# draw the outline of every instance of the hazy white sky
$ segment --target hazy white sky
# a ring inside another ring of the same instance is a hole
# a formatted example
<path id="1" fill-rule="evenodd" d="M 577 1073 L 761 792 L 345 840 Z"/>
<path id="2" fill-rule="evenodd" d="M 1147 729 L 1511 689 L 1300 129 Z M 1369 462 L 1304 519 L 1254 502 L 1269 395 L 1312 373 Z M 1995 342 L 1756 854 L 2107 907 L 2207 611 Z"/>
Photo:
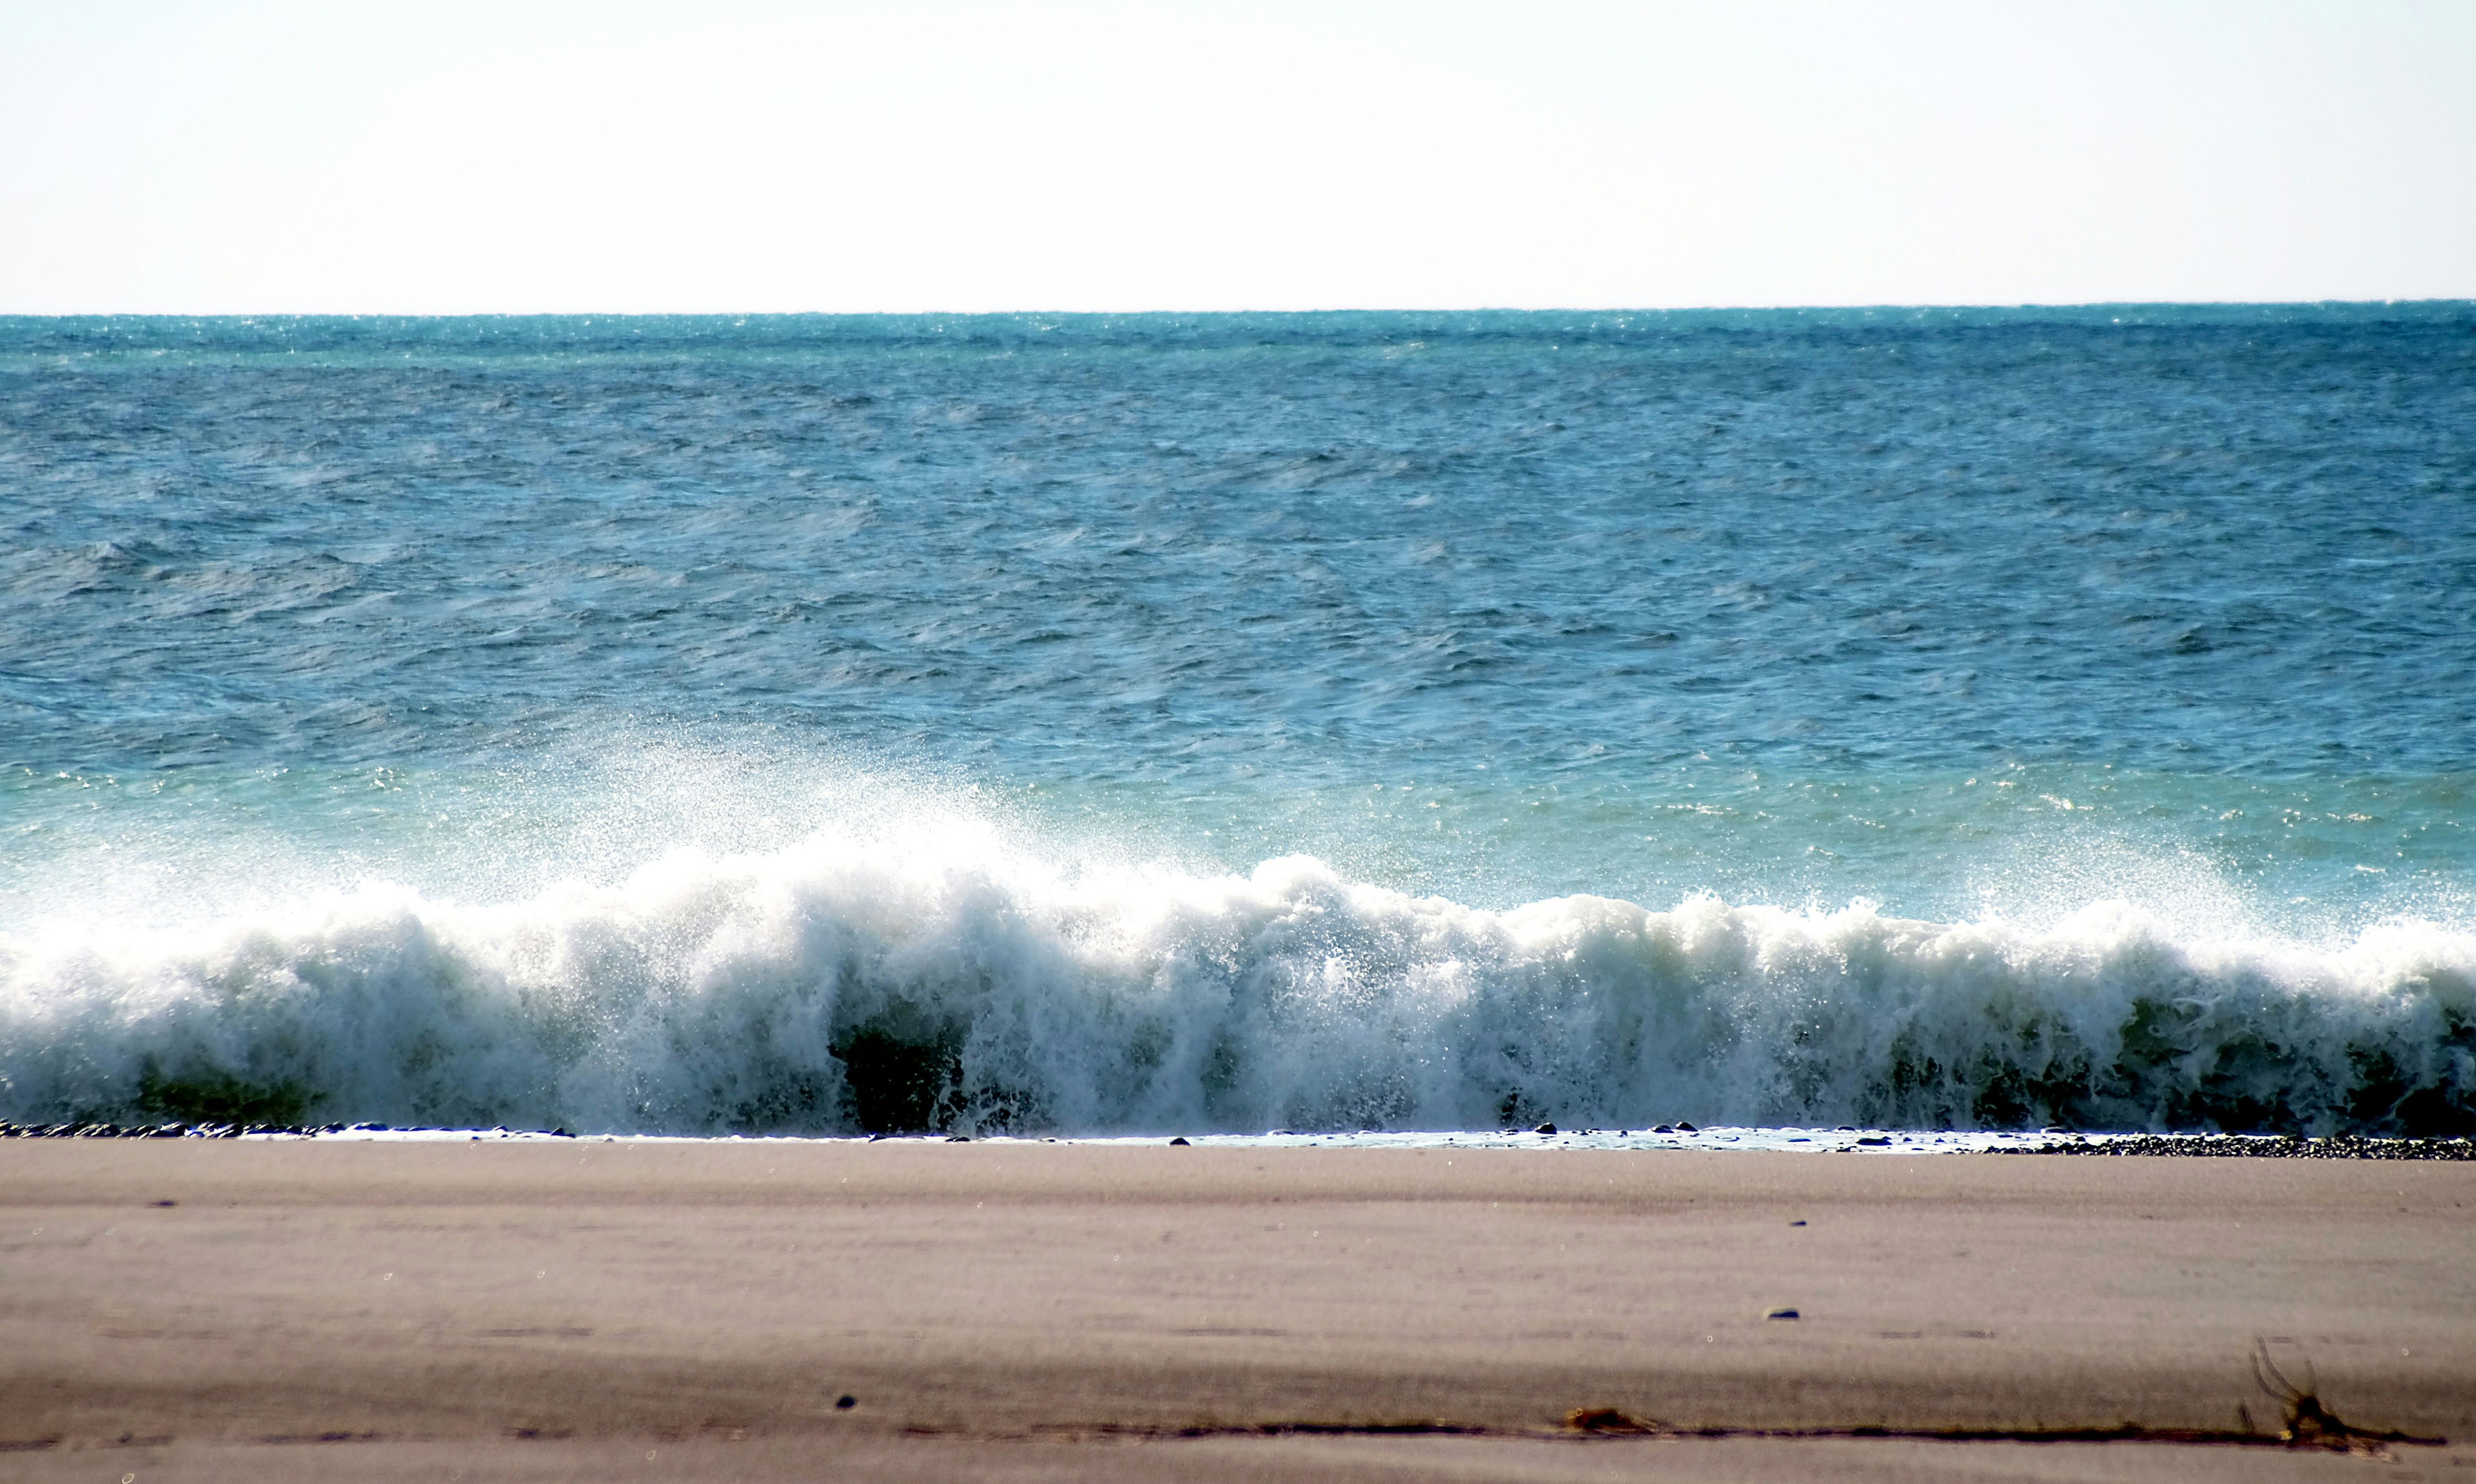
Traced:
<path id="1" fill-rule="evenodd" d="M 59 4 L 0 0 L 0 312 L 1055 309 L 1954 303 L 2476 297 L 2476 3 L 1996 4 Z"/>

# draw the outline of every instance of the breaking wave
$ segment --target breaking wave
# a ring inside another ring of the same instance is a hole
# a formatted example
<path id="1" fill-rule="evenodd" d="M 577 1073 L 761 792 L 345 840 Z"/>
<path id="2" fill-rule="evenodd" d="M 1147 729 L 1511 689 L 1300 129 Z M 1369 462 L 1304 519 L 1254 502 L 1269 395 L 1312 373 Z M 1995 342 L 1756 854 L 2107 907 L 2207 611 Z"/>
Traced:
<path id="1" fill-rule="evenodd" d="M 462 905 L 383 884 L 187 928 L 50 927 L 0 936 L 0 1116 L 17 1120 L 245 1120 L 690 1133 L 937 1129 L 1077 1132 L 1494 1127 L 1537 1120 L 1629 1127 L 1658 1121 L 1895 1126 L 2273 1129 L 2436 1133 L 2476 1129 L 2476 936 L 2423 922 L 2392 922 L 2333 948 L 2264 939 L 2192 939 L 2122 903 L 2092 905 L 2053 927 L 1901 920 L 1860 905 L 1826 914 L 1693 898 L 1668 910 L 1582 896 L 1491 911 L 1354 882 L 1310 856 L 1271 859 L 1245 876 L 1058 870 L 988 841 L 866 842 L 824 835 L 769 854 L 670 853 L 617 885 L 566 884 L 510 905 Z"/>

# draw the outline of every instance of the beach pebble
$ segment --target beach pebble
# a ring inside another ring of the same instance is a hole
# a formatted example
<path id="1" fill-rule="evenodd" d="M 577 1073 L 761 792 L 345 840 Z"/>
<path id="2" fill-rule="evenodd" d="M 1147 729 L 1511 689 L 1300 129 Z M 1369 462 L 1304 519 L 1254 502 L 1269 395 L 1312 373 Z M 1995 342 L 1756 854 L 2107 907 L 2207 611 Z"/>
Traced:
<path id="1" fill-rule="evenodd" d="M 1797 1321 L 1801 1316 L 1796 1308 L 1774 1308 L 1765 1315 L 1766 1320 L 1782 1321 Z"/>

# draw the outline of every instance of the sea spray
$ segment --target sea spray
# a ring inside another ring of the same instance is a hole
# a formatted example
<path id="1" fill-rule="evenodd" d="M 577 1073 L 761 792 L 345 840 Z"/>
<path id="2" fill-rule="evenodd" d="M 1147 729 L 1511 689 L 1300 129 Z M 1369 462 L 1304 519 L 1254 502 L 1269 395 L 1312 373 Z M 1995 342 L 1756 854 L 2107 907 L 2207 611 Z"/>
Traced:
<path id="1" fill-rule="evenodd" d="M 618 884 L 567 883 L 512 903 L 461 904 L 384 884 L 161 930 L 60 925 L 0 936 L 0 1117 L 22 1122 L 222 1118 L 687 1133 L 933 1128 L 1088 1133 L 1314 1128 L 1473 1129 L 1535 1121 L 1628 1126 L 1682 1118 L 1701 1123 L 2437 1133 L 2476 1129 L 2476 935 L 2417 921 L 2388 922 L 2337 944 L 2190 936 L 2123 904 L 2097 903 L 2050 927 L 1900 920 L 1861 903 L 1827 913 L 1692 897 L 1666 910 L 1582 895 L 1491 911 L 1350 880 L 1310 856 L 1271 859 L 1243 877 L 1146 868 L 1068 871 L 969 831 L 900 842 L 828 834 L 766 854 L 669 853 Z"/>

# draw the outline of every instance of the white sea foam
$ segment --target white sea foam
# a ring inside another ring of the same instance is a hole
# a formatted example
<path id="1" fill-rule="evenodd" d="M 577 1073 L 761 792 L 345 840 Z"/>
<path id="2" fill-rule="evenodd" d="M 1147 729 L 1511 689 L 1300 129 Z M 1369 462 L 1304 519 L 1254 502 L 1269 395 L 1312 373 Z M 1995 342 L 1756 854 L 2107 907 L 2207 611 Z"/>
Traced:
<path id="1" fill-rule="evenodd" d="M 1065 869 L 965 821 L 871 838 L 827 833 L 766 854 L 669 853 L 617 884 L 566 883 L 511 904 L 459 904 L 383 883 L 173 928 L 37 924 L 0 938 L 0 1116 L 19 1120 L 228 1116 L 669 1133 L 923 1126 L 1092 1133 L 1301 1128 L 1490 1129 L 1508 1123 L 1818 1125 L 2458 1130 L 2476 1123 L 2476 934 L 2396 921 L 2335 946 L 2184 935 L 2124 904 L 2094 904 L 2050 927 L 1898 920 L 1861 905 L 1826 914 L 1693 898 L 1667 909 L 1572 896 L 1495 912 L 1356 882 L 1303 855 L 1221 878 L 1160 868 Z"/>

